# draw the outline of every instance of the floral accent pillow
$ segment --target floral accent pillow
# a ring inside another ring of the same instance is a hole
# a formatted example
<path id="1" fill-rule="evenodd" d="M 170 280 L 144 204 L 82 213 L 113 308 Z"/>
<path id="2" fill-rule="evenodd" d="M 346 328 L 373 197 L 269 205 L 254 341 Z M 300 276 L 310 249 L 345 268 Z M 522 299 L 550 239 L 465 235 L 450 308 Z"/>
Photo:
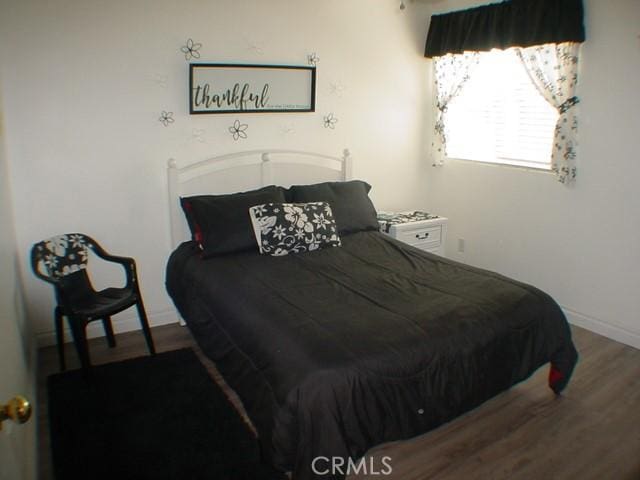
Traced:
<path id="1" fill-rule="evenodd" d="M 336 247 L 341 246 L 341 241 L 338 235 L 336 225 L 330 205 L 326 202 L 312 202 L 310 203 L 269 203 L 250 207 L 249 211 L 255 235 L 261 254 L 266 254 L 274 256 L 282 256 L 291 253 L 309 252 L 327 247 Z"/>
<path id="2" fill-rule="evenodd" d="M 39 259 L 43 262 L 50 276 L 58 279 L 81 270 L 86 269 L 88 257 L 88 242 L 85 235 L 75 233 L 56 236 L 48 239 L 39 243 L 35 246 Z"/>

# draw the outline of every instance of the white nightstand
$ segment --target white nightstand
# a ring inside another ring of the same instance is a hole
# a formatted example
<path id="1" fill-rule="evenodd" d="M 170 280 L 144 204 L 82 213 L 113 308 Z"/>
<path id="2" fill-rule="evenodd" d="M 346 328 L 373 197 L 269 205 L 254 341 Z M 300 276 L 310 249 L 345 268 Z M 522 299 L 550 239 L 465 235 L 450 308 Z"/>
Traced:
<path id="1" fill-rule="evenodd" d="M 445 255 L 445 246 L 447 226 L 448 219 L 446 218 L 420 211 L 411 211 L 398 213 L 382 212 L 378 212 L 378 220 L 380 224 L 380 229 L 383 233 L 387 234 L 396 239 L 426 251 L 443 256 Z"/>

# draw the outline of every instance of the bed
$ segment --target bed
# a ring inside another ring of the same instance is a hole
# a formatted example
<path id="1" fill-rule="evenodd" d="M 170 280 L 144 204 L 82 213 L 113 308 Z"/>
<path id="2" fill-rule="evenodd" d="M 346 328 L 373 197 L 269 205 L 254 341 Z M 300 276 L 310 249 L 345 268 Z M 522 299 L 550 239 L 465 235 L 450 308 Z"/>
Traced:
<path id="1" fill-rule="evenodd" d="M 283 471 L 292 471 L 294 479 L 342 478 L 345 469 L 334 471 L 313 461 L 317 458 L 355 460 L 376 444 L 413 437 L 443 424 L 530 376 L 538 368 L 550 362 L 549 385 L 558 395 L 567 384 L 578 357 L 566 319 L 554 299 L 532 286 L 413 248 L 368 227 L 341 235 L 341 247 L 283 256 L 261 255 L 256 248 L 203 257 L 203 251 L 188 235 L 178 197 L 199 194 L 235 192 L 277 183 L 286 187 L 298 183 L 348 180 L 351 162 L 347 151 L 340 157 L 276 150 L 233 154 L 181 168 L 170 162 L 169 179 L 172 237 L 176 247 L 167 264 L 166 288 L 202 350 L 214 361 L 230 386 L 237 392 L 257 430 L 265 458 Z"/>

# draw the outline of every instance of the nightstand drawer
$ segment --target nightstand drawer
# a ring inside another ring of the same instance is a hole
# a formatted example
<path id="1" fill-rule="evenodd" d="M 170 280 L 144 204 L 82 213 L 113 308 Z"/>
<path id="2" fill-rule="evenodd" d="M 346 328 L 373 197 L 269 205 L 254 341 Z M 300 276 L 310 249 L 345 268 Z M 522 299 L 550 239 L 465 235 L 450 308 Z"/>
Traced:
<path id="1" fill-rule="evenodd" d="M 441 244 L 441 236 L 442 230 L 440 225 L 435 226 L 431 226 L 419 228 L 405 229 L 397 229 L 396 239 L 423 249 L 428 249 L 436 247 Z"/>

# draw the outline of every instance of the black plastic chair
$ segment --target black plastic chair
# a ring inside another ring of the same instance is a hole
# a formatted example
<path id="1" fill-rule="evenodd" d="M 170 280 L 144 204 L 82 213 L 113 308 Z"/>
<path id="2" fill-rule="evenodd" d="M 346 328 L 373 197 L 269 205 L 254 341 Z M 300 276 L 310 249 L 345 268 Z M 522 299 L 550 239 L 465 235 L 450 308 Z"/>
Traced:
<path id="1" fill-rule="evenodd" d="M 91 365 L 86 334 L 86 324 L 96 320 L 102 320 L 109 347 L 115 347 L 116 343 L 111 320 L 111 316 L 135 305 L 137 309 L 149 352 L 155 355 L 155 348 L 139 288 L 135 262 L 133 258 L 109 255 L 92 237 L 78 233 L 73 233 L 54 237 L 35 244 L 31 251 L 31 260 L 32 268 L 36 276 L 54 286 L 57 305 L 54 312 L 57 343 L 61 371 L 66 369 L 64 350 L 64 332 L 63 317 L 68 319 L 75 346 L 83 368 L 86 372 Z M 123 288 L 108 288 L 98 291 L 93 288 L 87 270 L 89 248 L 103 260 L 120 264 L 125 268 L 126 284 Z"/>

